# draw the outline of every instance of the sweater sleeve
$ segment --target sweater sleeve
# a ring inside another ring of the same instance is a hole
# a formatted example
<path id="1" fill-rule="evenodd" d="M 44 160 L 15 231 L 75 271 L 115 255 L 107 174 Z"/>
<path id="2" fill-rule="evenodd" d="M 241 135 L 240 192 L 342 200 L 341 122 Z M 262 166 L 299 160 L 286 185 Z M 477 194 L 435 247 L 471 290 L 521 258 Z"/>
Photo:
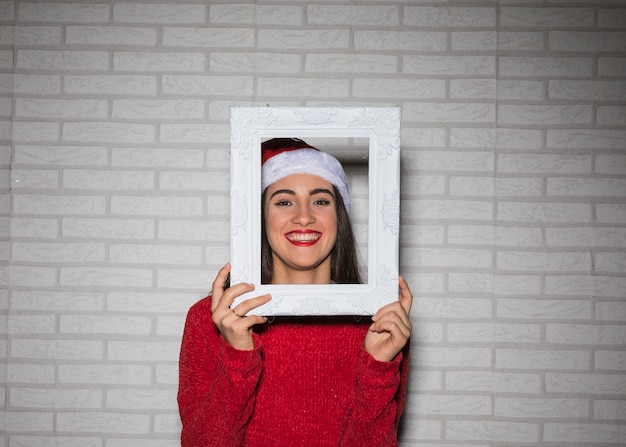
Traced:
<path id="1" fill-rule="evenodd" d="M 355 391 L 343 434 L 339 446 L 344 447 L 352 446 L 369 447 L 398 447 L 397 435 L 400 419 L 406 405 L 406 397 L 409 361 L 409 349 L 408 344 L 405 348 L 392 362 L 379 362 L 363 349 L 357 362 Z"/>
<path id="2" fill-rule="evenodd" d="M 210 297 L 192 306 L 187 316 L 180 352 L 178 401 L 180 417 L 182 422 L 181 447 L 207 447 L 212 446 L 235 447 L 241 446 L 244 442 L 246 426 L 254 410 L 256 391 L 262 368 L 259 340 L 255 334 L 255 349 L 251 351 L 240 351 L 233 348 L 226 342 L 212 322 L 210 310 Z"/>

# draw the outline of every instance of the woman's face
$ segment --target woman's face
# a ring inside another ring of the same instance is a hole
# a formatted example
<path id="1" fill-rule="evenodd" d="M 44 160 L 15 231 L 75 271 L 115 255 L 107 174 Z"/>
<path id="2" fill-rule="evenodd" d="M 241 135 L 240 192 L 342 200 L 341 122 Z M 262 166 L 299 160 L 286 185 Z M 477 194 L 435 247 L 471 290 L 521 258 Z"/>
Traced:
<path id="1" fill-rule="evenodd" d="M 337 220 L 336 205 L 332 184 L 318 176 L 307 174 L 292 174 L 268 186 L 265 194 L 264 211 L 267 238 L 271 248 L 274 267 L 274 282 L 279 283 L 285 281 L 289 283 L 317 283 L 330 281 L 330 255 L 337 237 Z"/>

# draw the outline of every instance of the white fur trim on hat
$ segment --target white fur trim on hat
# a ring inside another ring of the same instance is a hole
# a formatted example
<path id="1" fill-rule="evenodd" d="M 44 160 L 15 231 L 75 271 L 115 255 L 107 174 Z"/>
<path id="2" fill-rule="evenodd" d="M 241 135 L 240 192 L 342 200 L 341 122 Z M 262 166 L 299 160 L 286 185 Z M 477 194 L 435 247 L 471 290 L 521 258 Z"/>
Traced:
<path id="1" fill-rule="evenodd" d="M 318 150 L 304 148 L 279 153 L 266 160 L 262 167 L 262 190 L 265 191 L 269 185 L 289 175 L 296 174 L 312 174 L 320 177 L 337 187 L 342 198 L 347 211 L 350 211 L 350 201 L 347 184 L 347 179 L 342 166 L 336 158 L 329 154 Z"/>

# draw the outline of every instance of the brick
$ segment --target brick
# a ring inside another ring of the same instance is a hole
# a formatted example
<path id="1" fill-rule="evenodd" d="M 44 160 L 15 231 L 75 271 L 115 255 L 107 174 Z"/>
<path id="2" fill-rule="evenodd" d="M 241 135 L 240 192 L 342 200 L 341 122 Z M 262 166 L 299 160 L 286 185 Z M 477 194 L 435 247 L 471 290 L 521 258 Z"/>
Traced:
<path id="1" fill-rule="evenodd" d="M 619 374 L 596 373 L 592 374 L 583 372 L 575 373 L 547 372 L 545 379 L 545 385 L 547 393 L 577 393 L 618 396 L 626 394 L 626 376 Z"/>
<path id="2" fill-rule="evenodd" d="M 154 95 L 157 89 L 156 78 L 153 76 L 137 75 L 109 75 L 105 76 L 99 75 L 69 75 L 64 78 L 64 87 L 67 93 L 98 95 L 104 94 L 125 95 Z"/>
<path id="3" fill-rule="evenodd" d="M 145 414 L 101 412 L 65 412 L 57 414 L 56 425 L 56 430 L 63 432 L 92 433 L 104 434 L 114 432 L 118 434 L 146 434 L 149 430 L 149 416 Z"/>
<path id="4" fill-rule="evenodd" d="M 566 299 L 561 300 L 549 299 L 532 300 L 524 299 L 507 298 L 505 299 L 498 299 L 496 315 L 501 318 L 530 319 L 538 321 L 544 319 L 575 320 L 587 320 L 591 318 L 592 312 L 592 305 L 586 301 Z"/>
<path id="5" fill-rule="evenodd" d="M 544 47 L 544 33 L 537 31 L 515 31 L 499 30 L 497 33 L 497 48 L 500 50 L 506 50 L 522 52 L 525 51 L 541 51 Z"/>
<path id="6" fill-rule="evenodd" d="M 589 81 L 579 80 L 575 81 L 559 80 L 551 80 L 548 85 L 548 95 L 550 99 L 561 100 L 573 100 L 614 101 L 622 101 L 626 100 L 626 82 L 622 81 Z"/>
<path id="7" fill-rule="evenodd" d="M 243 53 L 212 52 L 209 56 L 208 62 L 210 70 L 214 73 L 231 72 L 243 74 L 251 72 L 262 73 L 276 73 L 280 74 L 291 73 L 297 73 L 301 71 L 302 61 L 302 55 L 265 52 Z"/>
<path id="8" fill-rule="evenodd" d="M 200 166 L 204 164 L 204 155 L 206 151 L 199 149 L 186 149 L 182 148 L 178 149 L 160 148 L 113 148 L 111 158 L 111 165 L 121 167 L 148 167 L 161 168 L 165 167 L 174 168 L 190 168 Z M 229 154 L 226 152 L 226 159 Z M 145 103 L 147 107 L 150 103 Z"/>
<path id="9" fill-rule="evenodd" d="M 363 51 L 368 50 L 387 50 L 391 51 L 395 50 L 414 51 L 422 50 L 427 51 L 445 51 L 447 47 L 447 38 L 446 33 L 431 31 L 401 31 L 387 30 L 383 31 L 375 30 L 354 30 L 354 45 L 355 49 Z"/>
<path id="10" fill-rule="evenodd" d="M 53 170 L 18 170 L 16 169 L 11 172 L 11 186 L 14 191 L 21 189 L 42 189 L 46 190 L 55 189 L 60 186 L 60 172 Z"/>
<path id="11" fill-rule="evenodd" d="M 31 22 L 51 22 L 68 23 L 97 22 L 104 23 L 109 21 L 110 7 L 105 4 L 95 4 L 57 3 L 51 3 L 39 2 L 20 5 L 17 18 L 22 21 Z"/>
<path id="12" fill-rule="evenodd" d="M 11 443 L 16 447 L 49 447 L 54 445 L 54 443 L 60 443 L 66 447 L 101 447 L 101 441 L 99 438 L 86 436 L 61 436 L 59 435 L 49 436 L 41 434 L 42 435 L 12 435 Z"/>
<path id="13" fill-rule="evenodd" d="M 95 239 L 99 238 L 110 239 L 124 239 L 129 238 L 134 240 L 141 239 L 154 239 L 155 236 L 154 223 L 151 219 L 114 219 L 72 218 L 68 217 L 63 219 L 61 225 L 61 232 L 64 237 L 86 238 Z"/>
<path id="14" fill-rule="evenodd" d="M 14 43 L 18 45 L 50 45 L 54 44 L 58 45 L 62 43 L 62 28 L 59 26 L 18 26 L 13 29 L 14 39 Z"/>
<path id="15" fill-rule="evenodd" d="M 59 332 L 70 334 L 95 334 L 146 335 L 150 334 L 152 327 L 152 322 L 150 318 L 118 315 L 112 316 L 72 315 L 61 315 L 59 319 Z"/>
<path id="16" fill-rule="evenodd" d="M 258 47 L 262 49 L 284 50 L 285 49 L 314 49 L 318 48 L 333 49 L 349 48 L 350 36 L 348 30 L 333 29 L 311 30 L 298 30 L 280 29 L 278 30 L 259 30 L 258 35 Z"/>
<path id="17" fill-rule="evenodd" d="M 205 23 L 207 5 L 177 3 L 175 4 L 149 4 L 127 3 L 121 3 L 113 5 L 113 18 L 114 22 L 129 23 L 166 24 L 186 24 Z"/>
<path id="18" fill-rule="evenodd" d="M 546 327 L 546 341 L 549 343 L 574 344 L 581 346 L 584 345 L 623 345 L 626 339 L 626 329 L 620 325 L 567 324 L 548 324 Z"/>
<path id="19" fill-rule="evenodd" d="M 619 445 L 623 440 L 626 435 L 626 429 L 622 426 L 617 426 L 608 424 L 578 423 L 560 423 L 553 422 L 545 424 L 543 438 L 547 442 L 566 442 L 603 443 Z"/>
<path id="20" fill-rule="evenodd" d="M 588 27 L 593 26 L 594 20 L 594 10 L 591 8 L 580 8 L 570 7 L 566 8 L 548 7 L 533 8 L 531 7 L 506 7 L 500 8 L 500 24 L 504 26 L 533 27 Z"/>
<path id="21" fill-rule="evenodd" d="M 496 67 L 494 57 L 489 55 L 459 56 L 433 55 L 416 55 L 406 54 L 402 60 L 402 72 L 410 75 L 433 76 L 449 76 L 462 74 L 464 76 L 494 76 Z"/>
<path id="22" fill-rule="evenodd" d="M 63 311 L 72 312 L 79 311 L 96 313 L 100 311 L 104 308 L 104 294 L 92 292 L 73 292 L 67 291 L 61 292 L 47 291 L 43 294 L 36 291 L 14 291 L 12 294 L 11 309 L 19 311 L 47 311 L 52 312 Z"/>
<path id="23" fill-rule="evenodd" d="M 623 77 L 624 73 L 626 70 L 626 58 L 613 56 L 611 57 L 608 56 L 604 57 L 598 57 L 598 75 L 602 76 Z"/>
<path id="24" fill-rule="evenodd" d="M 412 315 L 425 318 L 449 318 L 453 319 L 460 318 L 491 318 L 493 314 L 493 305 L 491 301 L 486 299 L 476 299 L 470 298 L 466 299 L 454 298 L 439 298 L 437 299 L 419 298 L 419 306 L 412 310 Z"/>
<path id="25" fill-rule="evenodd" d="M 622 32 L 610 32 L 606 31 L 602 32 L 578 31 L 551 31 L 549 35 L 549 49 L 556 51 L 589 52 L 619 52 L 626 50 L 626 33 Z"/>
<path id="26" fill-rule="evenodd" d="M 101 390 L 93 389 L 51 389 L 11 387 L 9 396 L 12 406 L 19 408 L 56 409 L 89 409 L 100 408 L 103 403 Z"/>
<path id="27" fill-rule="evenodd" d="M 87 99 L 75 100 L 43 99 L 17 98 L 15 108 L 16 116 L 32 118 L 88 118 L 99 119 L 106 118 L 108 114 L 108 105 L 106 100 L 91 100 Z"/>
<path id="28" fill-rule="evenodd" d="M 99 45 L 107 46 L 112 45 L 130 45 L 153 46 L 157 44 L 157 30 L 153 28 L 116 26 L 80 26 L 67 26 L 65 39 L 68 44 Z"/>
<path id="29" fill-rule="evenodd" d="M 16 59 L 16 67 L 20 69 L 45 70 L 84 71 L 95 71 L 106 70 L 110 68 L 108 53 L 101 51 L 57 50 L 40 50 L 18 49 Z"/>
<path id="30" fill-rule="evenodd" d="M 622 197 L 626 196 L 626 179 L 600 178 L 558 177 L 560 178 L 548 178 L 546 186 L 548 195 L 561 196 L 608 197 Z"/>
<path id="31" fill-rule="evenodd" d="M 20 145 L 15 146 L 15 162 L 19 164 L 45 165 L 56 166 L 103 166 L 107 164 L 108 158 L 106 147 L 90 146 L 54 146 L 32 145 Z"/>
<path id="32" fill-rule="evenodd" d="M 106 309 L 113 312 L 137 312 L 143 314 L 152 313 L 159 314 L 178 313 L 176 314 L 186 313 L 189 307 L 199 300 L 199 296 L 195 294 L 178 293 L 175 301 L 171 300 L 171 293 L 165 292 L 117 292 L 113 291 L 107 295 L 107 305 Z"/>
<path id="33" fill-rule="evenodd" d="M 591 174 L 593 160 L 591 156 L 587 155 L 559 154 L 500 154 L 498 157 L 498 169 L 504 173 L 532 173 L 537 174 L 541 173 L 558 174 Z"/>
<path id="34" fill-rule="evenodd" d="M 494 414 L 498 417 L 519 418 L 553 418 L 555 417 L 563 419 L 576 418 L 584 418 L 588 416 L 589 412 L 589 403 L 587 399 L 578 399 L 572 398 L 568 399 L 542 398 L 495 398 Z"/>
<path id="35" fill-rule="evenodd" d="M 380 78 L 358 78 L 353 81 L 352 89 L 354 97 L 375 98 L 383 98 L 387 99 L 396 98 L 404 98 L 410 96 L 414 98 L 444 98 L 446 94 L 445 82 L 438 80 L 402 79 Z"/>
<path id="36" fill-rule="evenodd" d="M 12 78 L 13 82 L 12 88 L 14 93 L 53 94 L 59 94 L 61 87 L 61 81 L 60 77 L 56 75 L 34 74 L 19 74 L 15 73 Z"/>
<path id="37" fill-rule="evenodd" d="M 55 369 L 53 365 L 49 364 L 19 363 L 12 363 L 7 366 L 7 371 L 6 380 L 10 385 L 19 383 L 24 384 L 34 384 L 41 385 L 54 383 L 55 377 Z"/>
<path id="38" fill-rule="evenodd" d="M 107 345 L 108 360 L 112 361 L 155 362 L 174 362 L 178 361 L 179 342 L 159 342 L 125 341 L 109 341 Z"/>
<path id="39" fill-rule="evenodd" d="M 255 43 L 255 34 L 253 29 L 211 27 L 207 28 L 171 27 L 165 27 L 163 30 L 163 45 L 170 47 L 209 48 L 240 48 L 253 47 Z"/>
<path id="40" fill-rule="evenodd" d="M 104 358 L 103 343 L 99 341 L 83 340 L 60 340 L 48 339 L 44 340 L 36 339 L 16 338 L 12 340 L 10 354 L 12 358 L 48 360 L 96 360 Z"/>
<path id="41" fill-rule="evenodd" d="M 308 24 L 321 25 L 351 25 L 364 26 L 368 25 L 383 26 L 394 26 L 399 24 L 399 8 L 395 6 L 329 5 L 322 5 L 308 4 L 306 12 Z"/>
<path id="42" fill-rule="evenodd" d="M 177 411 L 176 400 L 176 390 L 139 390 L 117 389 L 109 389 L 106 393 L 106 407 L 111 409 L 132 410 L 142 409 L 145 410 L 166 410 Z"/>
<path id="43" fill-rule="evenodd" d="M 564 203 L 539 203 L 511 202 L 503 201 L 498 203 L 497 208 L 497 218 L 502 221 L 519 222 L 536 222 L 569 223 L 575 222 L 582 223 L 589 223 L 591 220 L 591 208 L 588 204 Z"/>
<path id="44" fill-rule="evenodd" d="M 196 52 L 172 52 L 162 53 L 152 52 L 148 53 L 144 52 L 115 52 L 113 55 L 113 69 L 117 71 L 122 71 L 131 72 L 135 71 L 148 72 L 203 72 L 206 67 L 205 54 Z"/>
<path id="45" fill-rule="evenodd" d="M 62 267 L 60 271 L 60 276 L 59 281 L 61 286 L 78 286 L 107 287 L 115 286 L 128 287 L 151 287 L 153 276 L 152 272 L 146 269 L 135 268 L 99 267 L 94 265 L 93 267 Z"/>
<path id="46" fill-rule="evenodd" d="M 446 422 L 445 426 L 446 438 L 452 440 L 492 441 L 510 443 L 514 442 L 525 443 L 537 443 L 539 440 L 539 428 L 537 424 L 532 423 L 505 421 L 496 421 L 492 422 L 480 421 L 456 421 L 452 421 Z"/>
<path id="47" fill-rule="evenodd" d="M 86 195 L 68 196 L 42 195 L 28 195 L 16 195 L 14 198 L 14 209 L 17 214 L 59 215 L 57 214 L 70 215 L 103 215 L 105 210 L 105 198 L 101 196 L 90 196 Z"/>
<path id="48" fill-rule="evenodd" d="M 496 368 L 503 369 L 541 369 L 564 370 L 587 370 L 589 363 L 589 353 L 584 351 L 549 349 L 497 349 L 495 353 L 495 360 Z"/>
<path id="49" fill-rule="evenodd" d="M 415 102 L 406 104 L 403 109 L 403 117 L 410 121 L 425 123 L 436 123 L 440 125 L 444 123 L 456 123 L 475 124 L 493 122 L 495 115 L 495 108 L 493 104 L 459 103 L 460 102 L 446 103 L 438 103 Z"/>
<path id="50" fill-rule="evenodd" d="M 610 400 L 595 400 L 593 406 L 593 414 L 596 419 L 613 420 L 621 420 L 626 409 L 626 401 Z"/>
<path id="51" fill-rule="evenodd" d="M 335 53 L 330 55 L 322 54 L 310 54 L 305 56 L 305 72 L 309 73 L 322 72 L 338 73 L 365 72 L 369 74 L 384 73 L 396 73 L 398 68 L 398 61 L 397 56 L 377 55 L 343 54 Z"/>
<path id="52" fill-rule="evenodd" d="M 60 263 L 77 262 L 95 262 L 104 261 L 105 256 L 104 245 L 95 243 L 47 243 L 25 242 L 14 242 L 12 245 L 12 259 L 18 262 L 47 263 L 51 264 L 56 262 Z"/>
<path id="53" fill-rule="evenodd" d="M 495 8 L 485 7 L 417 7 L 408 6 L 404 8 L 403 25 L 408 26 L 435 27 L 454 27 L 458 28 L 471 27 L 491 27 L 496 25 L 496 13 Z"/>
<path id="54" fill-rule="evenodd" d="M 498 108 L 497 119 L 499 123 L 505 124 L 526 125 L 565 125 L 588 124 L 592 122 L 593 116 L 593 112 L 591 107 L 584 105 L 503 105 Z"/>
<path id="55" fill-rule="evenodd" d="M 144 124 L 120 122 L 69 122 L 64 124 L 62 138 L 66 142 L 102 143 L 106 142 L 119 144 L 138 143 L 150 144 L 155 141 L 155 124 Z"/>
<path id="56" fill-rule="evenodd" d="M 119 264 L 155 264 L 196 265 L 200 264 L 202 260 L 202 253 L 200 247 L 195 247 L 164 245 L 111 244 L 109 250 L 109 262 L 114 265 Z"/>
<path id="57" fill-rule="evenodd" d="M 499 76 L 506 77 L 532 77 L 565 76 L 569 78 L 576 77 L 584 77 L 591 76 L 592 72 L 592 63 L 591 59 L 583 57 L 559 57 L 503 56 L 498 59 L 499 72 Z"/>
<path id="58" fill-rule="evenodd" d="M 331 98 L 346 98 L 349 94 L 349 82 L 347 79 L 329 78 L 321 79 L 312 77 L 302 78 L 291 78 L 277 77 L 271 78 L 263 77 L 258 80 L 257 89 L 258 94 L 262 96 L 275 96 L 291 98 L 298 97 L 309 97 L 315 94 L 321 94 L 326 97 Z"/>
<path id="59" fill-rule="evenodd" d="M 570 149 L 593 147 L 597 149 L 601 148 L 614 149 L 622 148 L 626 140 L 626 132 L 617 130 L 595 129 L 585 129 L 584 127 L 579 129 L 570 129 L 548 130 L 546 143 L 547 147 L 556 148 L 562 148 L 566 147 Z"/>
<path id="60" fill-rule="evenodd" d="M 106 364 L 60 364 L 58 367 L 58 379 L 60 384 L 83 385 L 87 384 L 102 385 L 149 385 L 151 382 L 151 374 L 150 367 L 146 365 Z"/>
<path id="61" fill-rule="evenodd" d="M 241 4 L 213 4 L 209 6 L 209 22 L 219 24 L 233 24 L 282 25 L 287 23 L 295 26 L 304 24 L 304 9 L 302 6 L 282 5 Z"/>
<path id="62" fill-rule="evenodd" d="M 447 394 L 429 395 L 420 394 L 408 404 L 407 409 L 411 414 L 430 415 L 446 415 L 450 416 L 462 414 L 473 414 L 478 416 L 491 414 L 491 398 L 486 396 L 475 396 Z"/>

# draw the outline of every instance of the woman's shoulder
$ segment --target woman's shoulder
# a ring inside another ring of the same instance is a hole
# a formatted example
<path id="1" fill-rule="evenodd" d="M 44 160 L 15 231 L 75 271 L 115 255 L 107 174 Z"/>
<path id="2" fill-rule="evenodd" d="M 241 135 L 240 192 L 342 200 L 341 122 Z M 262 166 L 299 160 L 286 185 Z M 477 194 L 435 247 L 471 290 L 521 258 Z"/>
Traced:
<path id="1" fill-rule="evenodd" d="M 211 314 L 211 297 L 210 295 L 201 299 L 192 305 L 189 309 L 187 315 L 188 318 L 192 318 L 198 316 L 205 316 Z"/>

